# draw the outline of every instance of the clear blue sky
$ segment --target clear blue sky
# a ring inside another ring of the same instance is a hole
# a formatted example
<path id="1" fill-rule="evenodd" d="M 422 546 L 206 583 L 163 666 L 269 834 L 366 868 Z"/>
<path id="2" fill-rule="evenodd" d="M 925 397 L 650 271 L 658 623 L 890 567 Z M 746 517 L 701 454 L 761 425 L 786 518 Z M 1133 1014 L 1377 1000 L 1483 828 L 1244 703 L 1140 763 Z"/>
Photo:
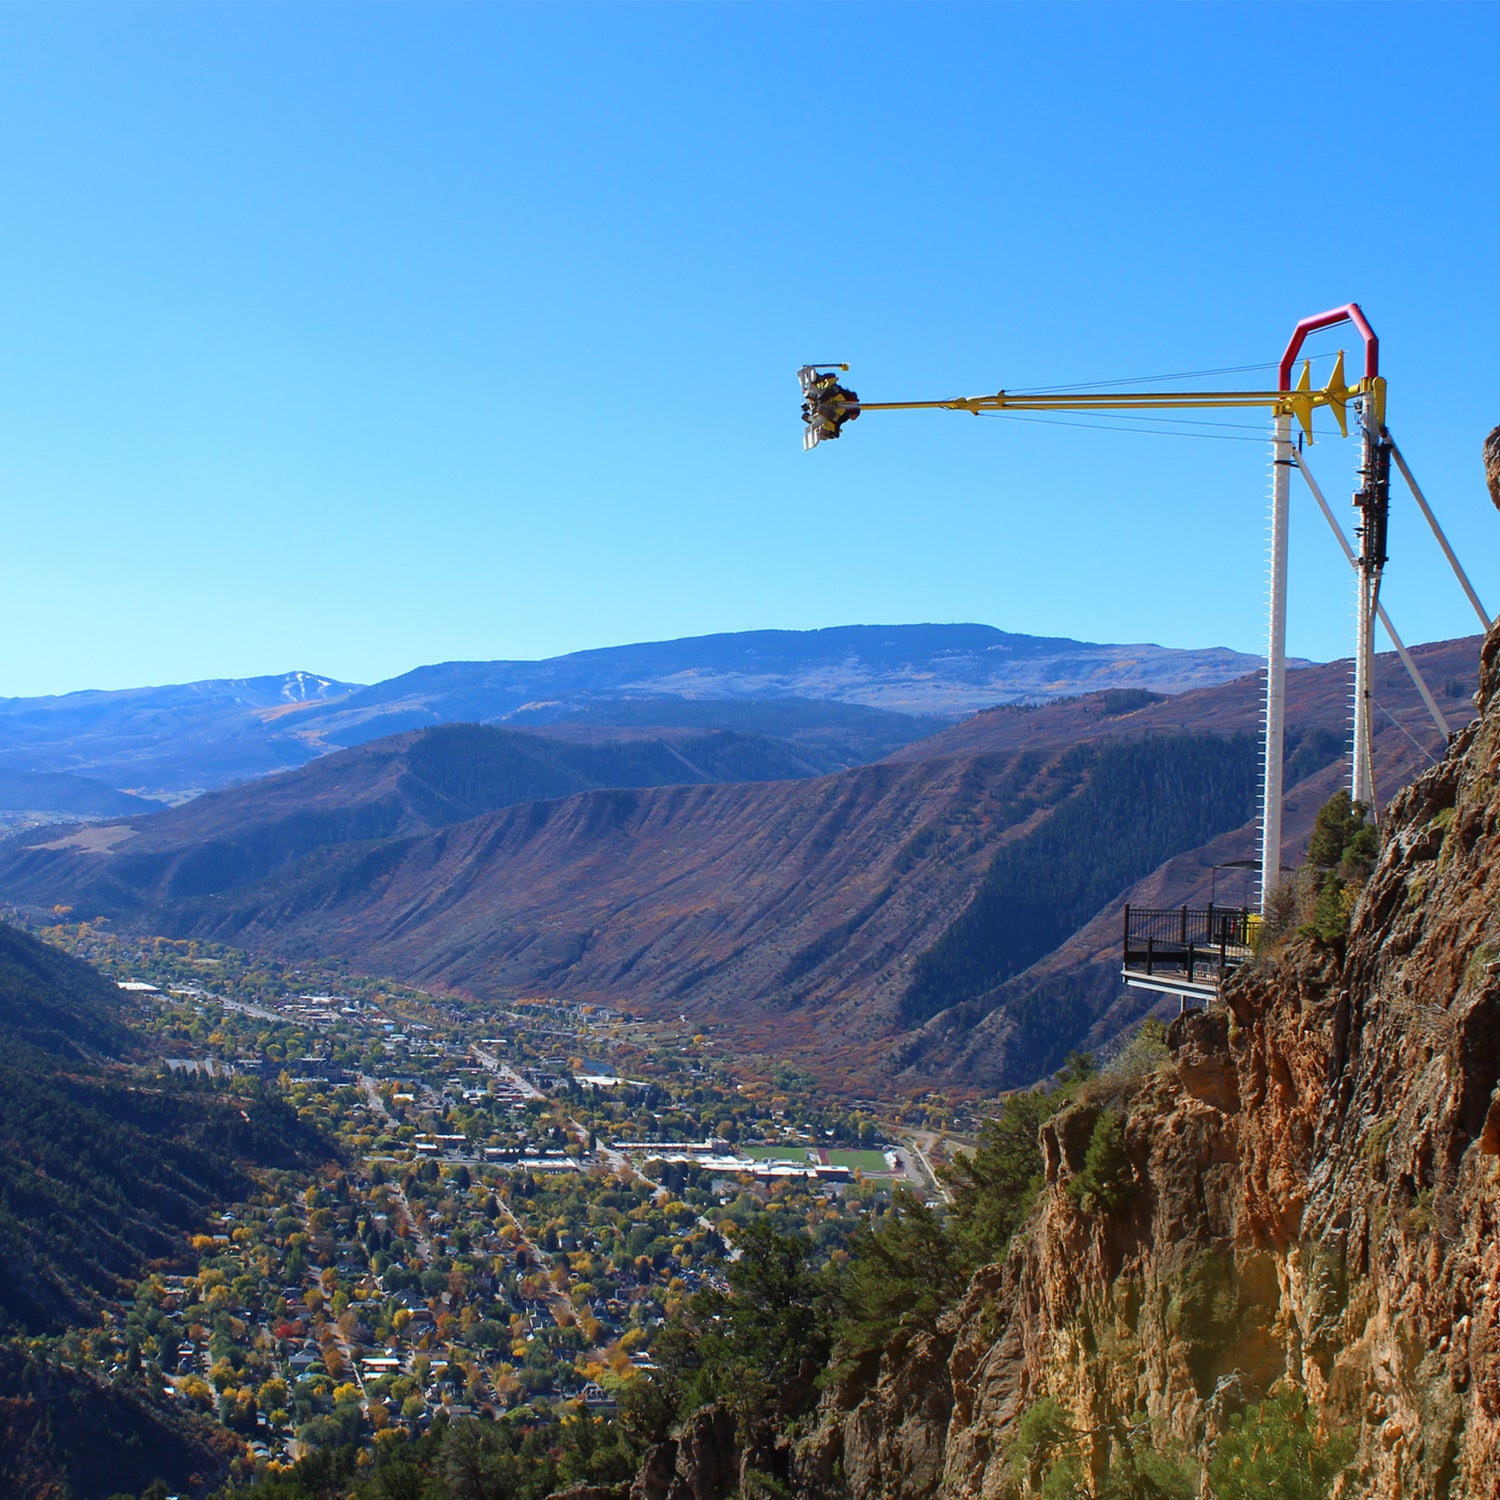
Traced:
<path id="1" fill-rule="evenodd" d="M 1500 522 L 1482 493 L 1478 445 L 1500 416 L 1500 9 L 1493 5 L 801 5 L 10 5 L 0 8 L 0 479 L 7 546 L 0 614 L 0 696 L 306 669 L 367 682 L 443 658 L 521 657 L 710 631 L 882 621 L 979 620 L 1021 632 L 1261 648 L 1267 455 L 1255 428 L 1200 441 L 932 413 L 866 417 L 839 444 L 801 453 L 794 371 L 804 360 L 847 359 L 866 398 L 929 397 L 1275 361 L 1297 318 L 1355 298 L 1382 334 L 1392 424 L 1494 610 L 1500 610 Z M 1300 497 L 1293 567 L 1292 650 L 1320 658 L 1347 654 L 1353 599 L 1346 569 Z M 1385 598 L 1411 641 L 1470 632 L 1474 619 L 1403 503 Z M 1315 469 L 1344 511 L 1354 445 L 1316 449 Z"/>

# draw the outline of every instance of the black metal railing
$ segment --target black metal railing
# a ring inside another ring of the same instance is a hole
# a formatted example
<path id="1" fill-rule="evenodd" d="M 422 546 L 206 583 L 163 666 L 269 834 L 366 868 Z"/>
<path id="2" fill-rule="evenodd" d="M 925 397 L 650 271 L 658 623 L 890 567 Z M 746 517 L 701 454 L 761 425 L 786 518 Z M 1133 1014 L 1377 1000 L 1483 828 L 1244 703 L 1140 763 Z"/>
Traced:
<path id="1" fill-rule="evenodd" d="M 1211 905 L 1205 908 L 1152 909 L 1126 906 L 1124 913 L 1123 968 L 1149 976 L 1161 973 L 1183 976 L 1188 982 L 1215 983 L 1250 956 L 1259 916 L 1248 908 Z"/>

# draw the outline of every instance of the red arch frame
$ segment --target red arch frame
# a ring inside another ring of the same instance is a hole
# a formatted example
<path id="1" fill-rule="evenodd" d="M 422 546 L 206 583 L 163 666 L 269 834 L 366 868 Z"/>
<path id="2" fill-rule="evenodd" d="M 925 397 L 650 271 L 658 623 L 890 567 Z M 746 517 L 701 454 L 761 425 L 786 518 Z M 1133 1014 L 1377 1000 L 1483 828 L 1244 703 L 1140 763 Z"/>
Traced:
<path id="1" fill-rule="evenodd" d="M 1365 378 L 1373 380 L 1379 375 L 1379 340 L 1357 303 L 1351 303 L 1302 320 L 1298 324 L 1281 360 L 1279 368 L 1279 390 L 1290 391 L 1293 365 L 1306 337 L 1312 332 L 1347 321 L 1353 323 L 1363 337 L 1365 348 Z"/>

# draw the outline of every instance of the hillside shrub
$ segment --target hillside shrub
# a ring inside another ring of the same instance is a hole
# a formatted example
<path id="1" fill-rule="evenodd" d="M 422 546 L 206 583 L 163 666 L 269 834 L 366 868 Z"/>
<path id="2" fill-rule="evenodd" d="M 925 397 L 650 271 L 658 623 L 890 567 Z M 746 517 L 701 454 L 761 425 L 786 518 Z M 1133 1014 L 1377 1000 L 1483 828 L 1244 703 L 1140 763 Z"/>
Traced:
<path id="1" fill-rule="evenodd" d="M 1010 1451 L 1009 1463 L 1013 1494 L 1024 1493 L 1028 1488 L 1053 1500 L 1079 1493 L 1082 1476 L 1082 1467 L 1077 1450 L 1079 1435 L 1069 1412 L 1056 1399 L 1045 1397 L 1032 1404 L 1020 1419 Z"/>
<path id="2" fill-rule="evenodd" d="M 717 1399 L 744 1416 L 794 1417 L 808 1410 L 816 1399 L 815 1375 L 827 1364 L 837 1309 L 826 1278 L 814 1268 L 815 1245 L 802 1234 L 782 1234 L 759 1218 L 735 1234 L 738 1256 L 725 1270 L 730 1292 L 704 1291 L 693 1298 L 691 1332 L 696 1334 L 695 1356 L 702 1362 L 694 1380 L 685 1383 L 688 1407 Z"/>
<path id="3" fill-rule="evenodd" d="M 1126 1202 L 1134 1189 L 1134 1171 L 1126 1150 L 1124 1127 L 1122 1117 L 1112 1110 L 1104 1110 L 1096 1120 L 1085 1155 L 1084 1166 L 1068 1185 L 1068 1191 L 1089 1211 L 1099 1208 L 1114 1210 Z"/>
<path id="4" fill-rule="evenodd" d="M 1045 1178 L 1037 1139 L 1041 1125 L 1058 1109 L 1060 1101 L 1054 1096 L 1034 1090 L 1009 1095 L 996 1116 L 982 1123 L 975 1148 L 941 1171 L 953 1199 L 950 1228 L 962 1247 L 966 1262 L 975 1267 L 1002 1257 L 1012 1236 L 1029 1214 Z"/>
<path id="5" fill-rule="evenodd" d="M 1310 892 L 1311 906 L 1301 930 L 1325 943 L 1338 944 L 1345 938 L 1357 898 L 1374 866 L 1380 848 L 1377 828 L 1367 821 L 1367 808 L 1342 788 L 1320 809 L 1309 841 L 1308 862 L 1311 883 L 1303 888 Z"/>
<path id="6" fill-rule="evenodd" d="M 1106 1473 L 1102 1476 L 1096 1491 L 1097 1500 L 1196 1500 L 1199 1495 L 1200 1471 L 1197 1464 L 1172 1446 L 1158 1448 L 1128 1439 L 1117 1446 Z"/>
<path id="7" fill-rule="evenodd" d="M 1367 820 L 1366 805 L 1352 800 L 1347 790 L 1339 789 L 1319 811 L 1309 842 L 1307 864 L 1270 890 L 1256 937 L 1256 952 L 1263 953 L 1294 931 L 1337 947 L 1347 935 L 1354 908 L 1379 856 L 1379 830 Z"/>
<path id="8" fill-rule="evenodd" d="M 1198 1466 L 1173 1442 L 1158 1442 L 1155 1430 L 1143 1412 L 1134 1423 L 1117 1422 L 1111 1436 L 1109 1462 L 1095 1484 L 1089 1485 L 1085 1446 L 1089 1436 L 1077 1428 L 1070 1413 L 1056 1399 L 1045 1397 L 1035 1403 L 1021 1416 L 1008 1456 L 1008 1482 L 1001 1491 L 1007 1500 L 1016 1500 L 1024 1494 L 1045 1500 L 1197 1500 L 1200 1478 Z"/>
<path id="9" fill-rule="evenodd" d="M 1309 883 L 1305 877 L 1308 872 L 1300 871 L 1288 878 L 1284 878 L 1269 890 L 1263 905 L 1262 919 L 1255 929 L 1253 941 L 1257 956 L 1266 953 L 1282 940 L 1292 935 L 1311 914 L 1308 898 Z"/>
<path id="10" fill-rule="evenodd" d="M 909 1191 L 898 1188 L 890 1211 L 875 1230 L 863 1225 L 849 1241 L 850 1264 L 835 1293 L 839 1311 L 834 1376 L 874 1379 L 881 1355 L 903 1334 L 934 1330 L 938 1318 L 962 1293 L 969 1271 L 964 1243 L 946 1230 L 935 1214 Z"/>
<path id="11" fill-rule="evenodd" d="M 1354 1434 L 1336 1427 L 1320 1437 L 1304 1392 L 1288 1388 L 1232 1419 L 1229 1430 L 1218 1440 L 1208 1467 L 1204 1500 L 1327 1500 L 1338 1477 L 1354 1456 Z"/>
<path id="12" fill-rule="evenodd" d="M 1088 1054 L 1074 1053 L 1051 1091 L 1020 1091 L 1005 1098 L 997 1115 L 982 1123 L 975 1148 L 938 1170 L 952 1200 L 947 1214 L 941 1219 L 909 1193 L 899 1189 L 879 1227 L 860 1229 L 849 1246 L 851 1262 L 830 1293 L 839 1314 L 834 1337 L 834 1377 L 841 1381 L 869 1384 L 876 1377 L 880 1354 L 900 1335 L 917 1330 L 933 1331 L 939 1316 L 959 1298 L 973 1270 L 1003 1258 L 1015 1233 L 1025 1224 L 1045 1180 L 1039 1138 L 1040 1126 L 1094 1077 L 1094 1064 Z"/>
<path id="13" fill-rule="evenodd" d="M 1167 1026 L 1155 1016 L 1146 1016 L 1132 1035 L 1080 1091 L 1079 1097 L 1088 1102 L 1103 1102 L 1118 1105 L 1141 1080 L 1171 1065 L 1174 1059 L 1167 1043 Z"/>
<path id="14" fill-rule="evenodd" d="M 1367 822 L 1368 809 L 1364 803 L 1353 801 L 1347 789 L 1339 789 L 1319 811 L 1309 841 L 1307 862 L 1321 869 L 1335 871 L 1347 879 L 1363 879 L 1368 876 L 1378 852 L 1378 836 L 1375 827 Z"/>

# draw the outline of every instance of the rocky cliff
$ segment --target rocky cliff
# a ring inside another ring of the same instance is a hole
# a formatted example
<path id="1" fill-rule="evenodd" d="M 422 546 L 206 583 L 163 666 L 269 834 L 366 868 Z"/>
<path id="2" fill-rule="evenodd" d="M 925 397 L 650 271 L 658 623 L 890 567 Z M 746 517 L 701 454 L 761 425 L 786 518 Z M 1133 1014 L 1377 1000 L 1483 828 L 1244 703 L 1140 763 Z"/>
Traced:
<path id="1" fill-rule="evenodd" d="M 807 1433 L 748 1460 L 714 1408 L 655 1451 L 633 1500 L 718 1500 L 768 1474 L 777 1492 L 825 1500 L 994 1500 L 1016 1495 L 1192 1494 L 1204 1464 L 1239 1415 L 1277 1391 L 1305 1394 L 1307 1421 L 1353 1455 L 1332 1493 L 1344 1500 L 1472 1500 L 1500 1495 L 1500 736 L 1500 626 L 1483 643 L 1477 718 L 1454 740 L 1445 759 L 1403 791 L 1384 813 L 1380 855 L 1351 912 L 1346 938 L 1289 931 L 1225 986 L 1220 1005 L 1179 1017 L 1150 1065 L 1102 1074 L 1041 1129 L 1047 1183 L 1004 1262 L 982 1268 L 936 1330 L 897 1335 L 873 1380 L 829 1387 Z M 1101 1482 L 1144 1447 L 1173 1456 L 1189 1488 L 1113 1488 Z M 1050 1484 L 1034 1438 L 1041 1408 L 1066 1436 L 1076 1478 Z M 1116 1143 L 1106 1182 L 1090 1150 L 1106 1117 Z"/>
<path id="2" fill-rule="evenodd" d="M 1381 858 L 1353 911 L 1347 945 L 1292 934 L 1226 985 L 1222 1007 L 1188 1013 L 1169 1029 L 1170 1060 L 1131 1079 L 1107 1079 L 1043 1127 L 1047 1188 L 1005 1263 L 981 1270 L 934 1340 L 888 1353 L 876 1386 L 855 1400 L 829 1393 L 817 1432 L 800 1445 L 792 1471 L 803 1491 L 843 1490 L 859 1499 L 998 1496 L 1030 1488 L 1015 1445 L 1021 1417 L 1046 1397 L 1061 1404 L 1082 1446 L 1085 1474 L 1102 1475 L 1134 1431 L 1204 1458 L 1235 1413 L 1287 1381 L 1304 1391 L 1325 1430 L 1341 1428 L 1358 1443 L 1342 1495 L 1432 1500 L 1500 1494 L 1500 894 L 1500 628 L 1484 644 L 1478 716 L 1438 766 L 1404 790 L 1385 814 Z M 1097 1119 L 1111 1111 L 1122 1125 L 1124 1152 L 1106 1205 L 1078 1188 Z"/>

